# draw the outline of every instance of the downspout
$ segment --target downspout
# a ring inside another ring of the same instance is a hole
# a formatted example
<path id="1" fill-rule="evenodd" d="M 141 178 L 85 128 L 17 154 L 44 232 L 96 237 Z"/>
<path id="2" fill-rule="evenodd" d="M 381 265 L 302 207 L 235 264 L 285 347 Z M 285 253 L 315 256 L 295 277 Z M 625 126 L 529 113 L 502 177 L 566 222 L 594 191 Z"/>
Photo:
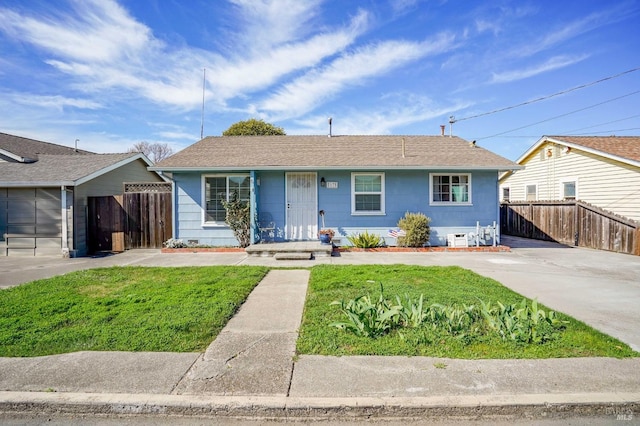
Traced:
<path id="1" fill-rule="evenodd" d="M 251 244 L 255 244 L 257 239 L 257 226 L 256 219 L 258 216 L 257 206 L 258 198 L 258 181 L 255 170 L 251 170 L 250 173 L 250 220 L 250 240 Z"/>
<path id="2" fill-rule="evenodd" d="M 62 256 L 66 258 L 70 255 L 69 251 L 68 242 L 68 220 L 66 207 L 67 203 L 67 195 L 66 186 L 62 184 L 61 189 L 61 246 Z"/>
<path id="3" fill-rule="evenodd" d="M 162 175 L 169 179 L 170 179 L 172 187 L 171 186 L 172 192 L 172 234 L 171 239 L 177 239 L 178 222 L 177 220 L 176 209 L 178 200 L 178 196 L 176 192 L 176 182 L 173 177 L 173 175 L 170 177 L 164 174 Z"/>

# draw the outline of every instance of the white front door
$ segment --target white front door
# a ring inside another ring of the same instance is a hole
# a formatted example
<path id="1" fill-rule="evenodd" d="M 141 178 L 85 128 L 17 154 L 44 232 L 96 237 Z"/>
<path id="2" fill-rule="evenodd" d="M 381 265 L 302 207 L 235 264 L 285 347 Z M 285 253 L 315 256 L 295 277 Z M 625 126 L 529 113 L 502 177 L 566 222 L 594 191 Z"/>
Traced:
<path id="1" fill-rule="evenodd" d="M 317 239 L 317 177 L 315 172 L 292 172 L 286 174 L 286 233 L 285 238 L 292 240 L 310 240 Z"/>

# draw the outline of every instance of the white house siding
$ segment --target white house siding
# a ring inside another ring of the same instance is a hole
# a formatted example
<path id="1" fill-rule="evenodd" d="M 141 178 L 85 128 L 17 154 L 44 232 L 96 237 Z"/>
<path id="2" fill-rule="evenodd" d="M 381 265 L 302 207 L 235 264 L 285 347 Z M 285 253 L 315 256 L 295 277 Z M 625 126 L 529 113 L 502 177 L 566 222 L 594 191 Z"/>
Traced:
<path id="1" fill-rule="evenodd" d="M 503 187 L 509 187 L 511 201 L 525 201 L 525 185 L 538 184 L 538 200 L 559 200 L 563 198 L 561 182 L 569 180 L 576 180 L 576 198 L 633 220 L 640 221 L 640 168 L 639 168 L 573 148 L 568 152 L 561 147 L 549 143 L 543 145 L 522 163 L 525 168 L 500 181 L 501 193 Z M 551 149 L 551 157 L 547 156 L 547 149 Z"/>

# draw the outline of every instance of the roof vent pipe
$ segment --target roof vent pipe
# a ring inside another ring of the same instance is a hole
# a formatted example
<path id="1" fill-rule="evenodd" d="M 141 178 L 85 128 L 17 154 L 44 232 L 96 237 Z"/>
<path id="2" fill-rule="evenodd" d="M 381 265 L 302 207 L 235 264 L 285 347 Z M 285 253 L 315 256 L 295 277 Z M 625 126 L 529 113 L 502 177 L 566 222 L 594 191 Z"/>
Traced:
<path id="1" fill-rule="evenodd" d="M 328 137 L 332 137 L 332 117 L 329 117 L 328 120 L 329 128 L 329 132 Z"/>
<path id="2" fill-rule="evenodd" d="M 405 158 L 405 138 L 402 138 L 402 157 Z"/>
<path id="3" fill-rule="evenodd" d="M 441 136 L 445 136 L 445 127 L 447 126 L 443 125 L 440 125 L 441 135 Z"/>

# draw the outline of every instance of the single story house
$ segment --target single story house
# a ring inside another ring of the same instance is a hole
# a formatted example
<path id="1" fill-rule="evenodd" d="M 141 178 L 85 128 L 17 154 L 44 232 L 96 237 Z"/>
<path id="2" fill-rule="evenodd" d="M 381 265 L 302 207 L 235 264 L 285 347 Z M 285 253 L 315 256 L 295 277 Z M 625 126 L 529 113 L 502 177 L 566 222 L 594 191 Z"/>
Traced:
<path id="1" fill-rule="evenodd" d="M 505 172 L 500 178 L 501 201 L 572 200 L 580 200 L 636 221 L 640 221 L 640 136 L 543 136 L 517 160 L 518 165 L 525 166 L 523 170 Z"/>
<path id="2" fill-rule="evenodd" d="M 235 193 L 251 204 L 251 216 L 256 221 L 251 241 L 256 242 L 261 238 L 276 241 L 316 240 L 319 228 L 332 228 L 344 244 L 348 235 L 368 231 L 384 237 L 388 245 L 395 245 L 396 240 L 387 234 L 407 212 L 422 212 L 431 218 L 431 245 L 447 245 L 448 234 L 471 234 L 476 232 L 477 224 L 486 227 L 499 222 L 498 173 L 519 168 L 515 163 L 458 137 L 440 136 L 249 136 L 207 137 L 149 168 L 170 178 L 173 182 L 174 238 L 193 243 L 217 246 L 233 246 L 239 244 L 225 222 L 226 213 L 221 203 Z M 483 244 L 493 244 L 482 232 Z M 265 235 L 260 235 L 265 225 L 268 231 Z"/>
<path id="3" fill-rule="evenodd" d="M 122 194 L 125 182 L 164 182 L 163 178 L 157 173 L 146 170 L 152 164 L 142 153 L 97 154 L 82 150 L 7 134 L 0 132 L 0 255 L 51 255 L 70 254 L 82 256 L 87 254 L 87 201 L 89 196 L 105 196 Z"/>

